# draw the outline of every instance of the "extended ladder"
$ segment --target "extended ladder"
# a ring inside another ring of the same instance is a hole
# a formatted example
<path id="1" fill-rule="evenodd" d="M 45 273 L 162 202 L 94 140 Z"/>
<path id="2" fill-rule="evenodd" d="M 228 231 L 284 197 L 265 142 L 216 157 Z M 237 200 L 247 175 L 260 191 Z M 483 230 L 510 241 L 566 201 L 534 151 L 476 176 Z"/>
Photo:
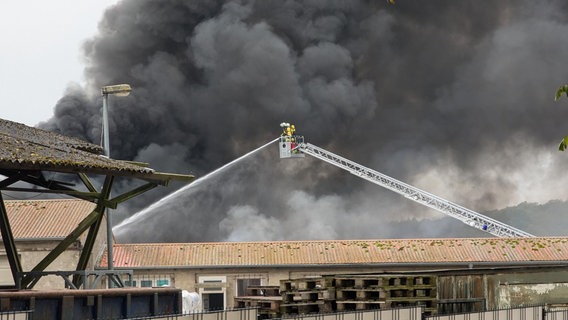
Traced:
<path id="1" fill-rule="evenodd" d="M 294 136 L 294 143 L 291 149 L 286 137 L 281 138 L 281 157 L 284 149 L 291 150 L 291 157 L 295 157 L 293 153 L 297 150 L 329 163 L 345 170 L 352 174 L 378 185 L 398 193 L 409 199 L 438 211 L 461 221 L 470 226 L 489 233 L 498 237 L 534 237 L 533 235 L 463 207 L 402 182 L 356 163 L 311 144 L 304 142 L 303 136 Z"/>

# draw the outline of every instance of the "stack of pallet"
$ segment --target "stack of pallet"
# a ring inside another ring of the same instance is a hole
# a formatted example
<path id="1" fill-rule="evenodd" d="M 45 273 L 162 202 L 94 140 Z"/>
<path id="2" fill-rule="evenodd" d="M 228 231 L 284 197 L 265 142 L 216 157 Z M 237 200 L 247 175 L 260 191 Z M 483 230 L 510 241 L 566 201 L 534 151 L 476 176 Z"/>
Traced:
<path id="1" fill-rule="evenodd" d="M 384 309 L 407 306 L 423 306 L 425 311 L 431 314 L 436 312 L 437 308 L 436 280 L 435 276 L 425 275 L 343 275 L 335 277 L 336 287 L 336 302 L 338 311 L 353 310 L 376 309 Z"/>
<path id="2" fill-rule="evenodd" d="M 351 275 L 347 276 L 336 276 L 336 295 L 337 311 L 373 309 L 385 309 L 386 299 L 387 294 L 384 288 L 384 279 L 376 276 L 364 276 Z"/>
<path id="3" fill-rule="evenodd" d="M 282 297 L 279 292 L 280 288 L 279 286 L 247 286 L 245 296 L 241 296 L 235 297 L 235 308 L 258 308 L 258 319 L 267 319 L 279 317 L 280 313 L 280 305 L 282 301 Z"/>
<path id="4" fill-rule="evenodd" d="M 335 298 L 335 282 L 333 277 L 315 277 L 313 278 L 306 278 L 287 280 L 281 280 L 280 285 L 280 291 L 282 296 L 281 313 L 284 315 L 296 314 L 325 313 L 336 311 Z"/>
<path id="5" fill-rule="evenodd" d="M 282 303 L 280 307 L 282 315 L 317 313 L 323 313 L 339 311 L 378 309 L 386 309 L 411 306 L 422 306 L 426 314 L 437 314 L 437 276 L 417 274 L 359 274 L 357 275 L 341 275 L 285 280 L 280 281 L 280 291 L 282 298 Z"/>

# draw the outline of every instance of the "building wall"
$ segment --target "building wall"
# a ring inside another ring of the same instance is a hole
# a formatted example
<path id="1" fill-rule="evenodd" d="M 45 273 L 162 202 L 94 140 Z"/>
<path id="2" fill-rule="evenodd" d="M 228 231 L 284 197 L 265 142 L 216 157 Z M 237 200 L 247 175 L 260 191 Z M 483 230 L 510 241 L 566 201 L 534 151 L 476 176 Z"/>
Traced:
<path id="1" fill-rule="evenodd" d="M 236 268 L 214 269 L 138 269 L 134 270 L 134 277 L 137 287 L 141 287 L 141 279 L 154 279 L 154 286 L 157 279 L 172 278 L 171 285 L 183 290 L 200 293 L 203 300 L 204 294 L 223 294 L 224 298 L 224 308 L 235 308 L 234 299 L 237 295 L 239 283 L 243 283 L 247 279 L 260 279 L 263 286 L 279 286 L 281 280 L 313 277 L 330 274 L 369 273 L 384 271 L 380 270 L 375 267 L 349 267 L 325 268 L 314 266 L 315 267 L 293 268 L 289 269 L 279 268 L 258 268 L 250 269 Z M 202 282 L 215 280 L 221 279 L 225 280 L 219 284 L 210 285 Z M 408 271 L 408 267 L 403 269 Z"/>
<path id="2" fill-rule="evenodd" d="M 473 270 L 454 272 L 446 272 L 438 277 L 438 297 L 440 301 L 440 309 L 445 313 L 455 313 L 517 307 L 539 304 L 568 304 L 568 270 L 564 267 L 542 267 L 522 268 L 518 267 L 505 270 Z"/>
<path id="3" fill-rule="evenodd" d="M 538 304 L 568 304 L 568 270 L 549 270 L 550 271 L 503 273 L 488 276 L 488 285 L 490 290 L 490 305 L 499 308 L 505 308 Z"/>
<path id="4" fill-rule="evenodd" d="M 20 258 L 21 266 L 24 271 L 30 271 L 57 245 L 57 242 L 49 241 L 29 241 L 25 242 L 17 242 L 16 244 Z M 63 253 L 49 265 L 46 271 L 66 271 L 75 270 L 78 259 L 80 255 L 80 245 L 76 243 Z M 4 285 L 13 285 L 14 283 L 6 255 L 3 249 L 0 253 L 0 269 L 3 270 L 0 274 L 0 283 Z M 64 288 L 64 281 L 61 277 L 53 276 L 43 277 L 36 285 L 34 289 L 59 288 Z"/>
<path id="5" fill-rule="evenodd" d="M 465 269 L 441 272 L 435 269 L 427 270 L 421 268 L 420 272 L 424 274 L 431 273 L 438 276 L 438 300 L 446 302 L 444 309 L 449 312 L 464 312 L 532 305 L 536 303 L 568 303 L 568 271 L 561 268 L 513 268 L 505 271 L 485 270 L 469 270 Z M 239 269 L 140 269 L 134 270 L 134 279 L 154 279 L 154 285 L 157 279 L 171 278 L 171 285 L 180 289 L 199 293 L 203 297 L 208 294 L 223 294 L 224 308 L 233 308 L 239 284 L 245 279 L 261 279 L 261 286 L 279 286 L 281 280 L 286 280 L 328 275 L 388 272 L 394 273 L 399 272 L 412 271 L 411 268 L 342 267 L 338 268 L 307 267 L 293 269 L 271 268 Z M 204 283 L 203 279 L 208 280 L 223 279 L 223 282 L 212 285 Z M 452 305 L 452 301 L 460 302 Z"/>
<path id="6" fill-rule="evenodd" d="M 46 240 L 27 240 L 29 241 L 16 240 L 16 245 L 23 271 L 30 271 L 58 245 L 60 241 Z M 86 232 L 47 267 L 45 271 L 72 271 L 76 270 L 77 265 L 86 236 Z M 91 256 L 87 265 L 87 270 L 93 270 L 98 257 L 103 251 L 106 245 L 106 227 L 104 219 L 96 239 Z M 0 250 L 0 285 L 13 285 L 14 283 L 6 255 L 5 250 Z M 66 287 L 63 278 L 57 276 L 51 275 L 42 278 L 34 287 L 34 289 L 58 289 Z"/>

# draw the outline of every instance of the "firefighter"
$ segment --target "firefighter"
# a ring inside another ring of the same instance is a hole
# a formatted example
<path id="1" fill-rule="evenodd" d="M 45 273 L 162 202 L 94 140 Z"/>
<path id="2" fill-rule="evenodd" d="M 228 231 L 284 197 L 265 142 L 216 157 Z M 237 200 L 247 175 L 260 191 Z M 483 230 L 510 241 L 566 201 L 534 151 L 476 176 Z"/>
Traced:
<path id="1" fill-rule="evenodd" d="M 291 147 L 292 153 L 296 153 L 299 151 L 295 149 L 296 147 L 295 139 L 294 135 L 295 131 L 295 127 L 294 125 L 290 125 L 290 127 L 288 127 L 288 131 L 289 131 L 288 135 L 290 136 L 291 140 Z"/>

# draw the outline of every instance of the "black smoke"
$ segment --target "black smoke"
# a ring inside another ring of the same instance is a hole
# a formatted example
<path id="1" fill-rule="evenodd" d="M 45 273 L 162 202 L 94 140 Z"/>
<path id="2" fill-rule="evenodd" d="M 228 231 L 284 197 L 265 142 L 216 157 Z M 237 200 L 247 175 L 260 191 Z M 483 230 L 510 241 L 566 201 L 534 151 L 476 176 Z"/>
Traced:
<path id="1" fill-rule="evenodd" d="M 99 25 L 99 33 L 84 44 L 86 87 L 71 87 L 55 108 L 55 115 L 40 127 L 96 142 L 100 142 L 100 86 L 128 82 L 135 89 L 128 98 L 111 97 L 111 157 L 144 161 L 160 171 L 204 175 L 279 136 L 281 121 L 294 123 L 307 141 L 477 211 L 495 210 L 523 202 L 545 202 L 551 199 L 565 199 L 566 173 L 566 154 L 554 152 L 557 141 L 568 131 L 563 121 L 568 115 L 565 101 L 553 103 L 554 90 L 568 79 L 565 57 L 568 53 L 568 6 L 563 0 L 546 2 L 507 0 L 489 3 L 474 1 L 379 1 L 186 1 L 124 0 L 107 10 Z M 114 230 L 121 241 L 191 241 L 408 237 L 468 235 L 469 228 L 441 219 L 441 215 L 315 159 L 279 160 L 276 145 L 271 145 L 182 191 L 132 223 Z M 133 200 L 115 214 L 122 218 L 129 217 L 176 188 L 162 188 Z M 400 226 L 406 221 L 413 227 Z"/>

